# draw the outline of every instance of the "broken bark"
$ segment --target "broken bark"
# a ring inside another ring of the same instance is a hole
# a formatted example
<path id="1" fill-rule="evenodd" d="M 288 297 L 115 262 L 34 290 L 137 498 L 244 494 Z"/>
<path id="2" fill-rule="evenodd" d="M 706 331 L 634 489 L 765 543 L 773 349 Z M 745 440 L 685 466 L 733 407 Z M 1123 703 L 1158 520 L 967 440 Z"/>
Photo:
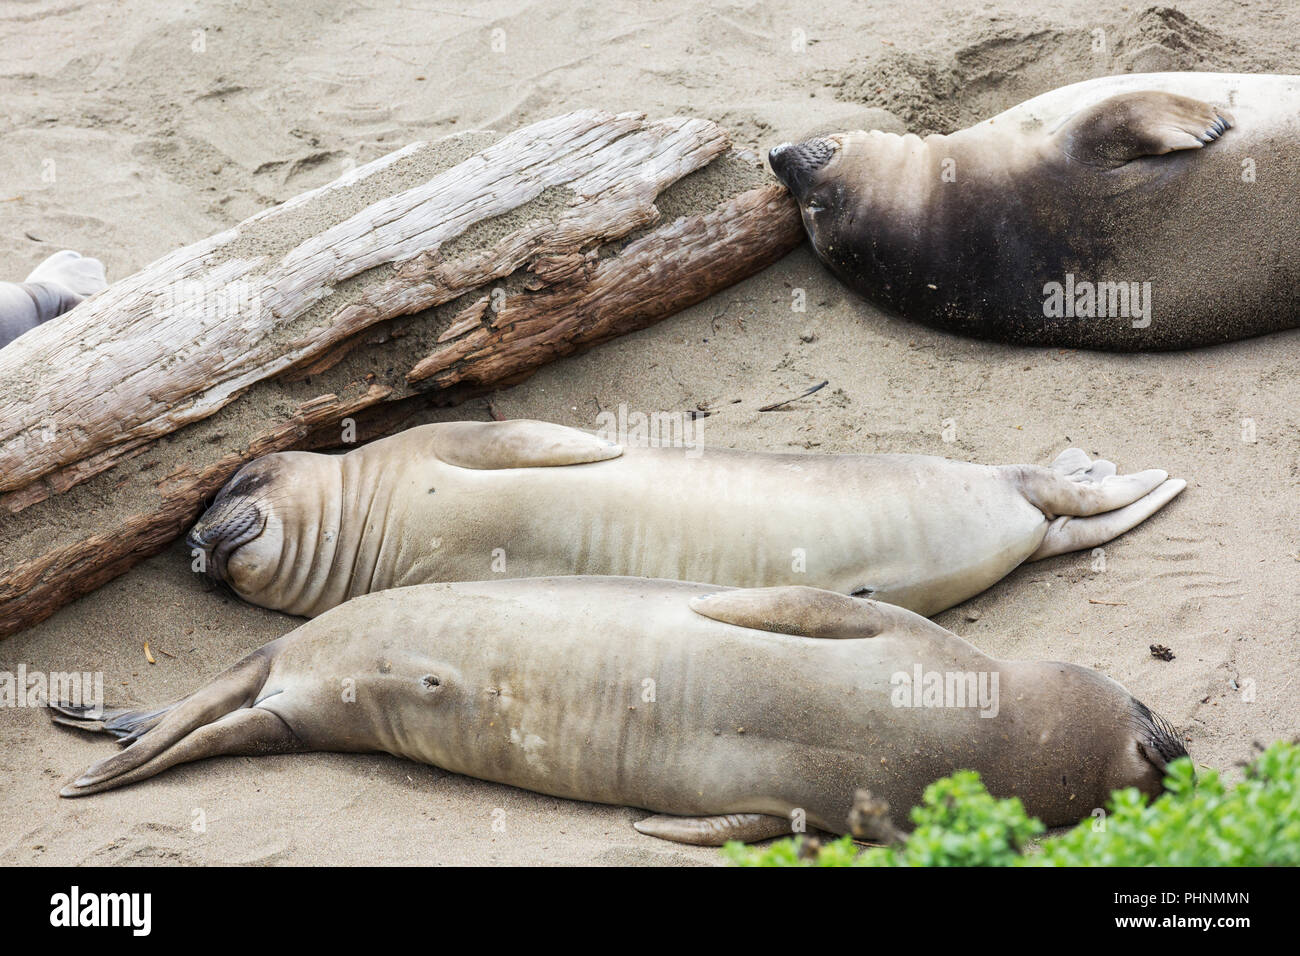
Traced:
<path id="1" fill-rule="evenodd" d="M 273 451 L 334 446 L 383 434 L 430 402 L 444 405 L 519 380 L 547 362 L 657 321 L 763 268 L 801 241 L 798 211 L 782 187 L 765 176 L 757 162 L 730 149 L 725 133 L 710 122 L 676 118 L 648 124 L 640 115 L 581 111 L 504 135 L 468 134 L 401 150 L 201 242 L 178 250 L 0 351 L 0 637 L 29 625 L 165 547 L 188 527 L 208 498 L 247 460 Z"/>

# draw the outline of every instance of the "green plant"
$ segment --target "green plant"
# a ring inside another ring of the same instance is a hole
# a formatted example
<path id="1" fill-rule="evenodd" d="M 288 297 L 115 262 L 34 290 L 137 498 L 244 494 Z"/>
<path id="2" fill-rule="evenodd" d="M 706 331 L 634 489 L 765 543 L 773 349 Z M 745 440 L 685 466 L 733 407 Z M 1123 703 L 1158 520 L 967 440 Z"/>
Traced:
<path id="1" fill-rule="evenodd" d="M 730 862 L 738 866 L 784 867 L 789 866 L 818 866 L 831 867 L 872 865 L 866 861 L 867 853 L 859 853 L 851 837 L 847 836 L 826 844 L 818 844 L 814 841 L 805 842 L 803 836 L 779 840 L 764 848 L 755 848 L 736 841 L 728 842 L 721 850 Z"/>
<path id="2" fill-rule="evenodd" d="M 1168 765 L 1165 792 L 1150 803 L 1134 788 L 1113 792 L 1108 817 L 1086 820 L 1064 834 L 1043 840 L 1037 852 L 1025 852 L 1030 840 L 1044 831 L 1040 822 L 1027 816 L 1019 800 L 991 798 L 975 772 L 962 771 L 933 783 L 910 815 L 915 829 L 904 843 L 857 852 L 849 836 L 816 848 L 801 838 L 782 840 L 758 849 L 731 842 L 723 852 L 733 864 L 749 866 L 1148 866 L 1300 865 L 1300 745 L 1279 741 L 1261 753 L 1236 785 L 1226 786 L 1217 771 L 1205 770 L 1198 779 L 1190 760 L 1184 757 Z"/>

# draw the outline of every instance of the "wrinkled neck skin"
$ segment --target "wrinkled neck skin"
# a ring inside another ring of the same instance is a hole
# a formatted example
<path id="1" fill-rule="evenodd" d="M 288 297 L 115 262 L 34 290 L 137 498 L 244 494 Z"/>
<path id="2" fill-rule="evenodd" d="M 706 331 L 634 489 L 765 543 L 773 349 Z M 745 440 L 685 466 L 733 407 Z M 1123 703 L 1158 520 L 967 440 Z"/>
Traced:
<path id="1" fill-rule="evenodd" d="M 947 135 L 935 134 L 924 138 L 876 131 L 849 133 L 830 138 L 840 146 L 831 162 L 817 174 L 821 189 L 830 189 L 824 214 L 803 214 L 816 248 L 836 271 L 853 270 L 854 276 L 876 264 L 923 266 L 927 258 L 950 253 L 954 228 L 970 217 L 983 228 L 990 216 L 1015 218 L 1014 184 L 1029 167 L 1043 167 L 1047 153 L 1044 139 L 1009 135 L 989 136 L 983 125 Z"/>
<path id="2" fill-rule="evenodd" d="M 296 615 L 313 616 L 321 602 L 321 591 L 333 566 L 340 564 L 352 565 L 356 551 L 341 544 L 339 530 L 343 521 L 355 521 L 358 513 L 363 516 L 370 503 L 366 486 L 347 474 L 344 464 L 351 457 L 290 452 L 279 456 L 287 475 L 274 482 L 275 492 L 255 492 L 250 498 L 264 515 L 266 524 L 258 538 L 238 548 L 228 561 L 228 583 L 239 596 L 253 603 Z M 334 603 L 345 601 L 349 594 L 336 595 Z M 345 583 L 351 576 L 335 575 L 338 580 Z"/>
<path id="3" fill-rule="evenodd" d="M 312 617 L 357 595 L 394 586 L 389 572 L 403 563 L 393 555 L 407 549 L 427 549 L 427 542 L 415 540 L 410 529 L 403 526 L 402 510 L 393 506 L 393 494 L 406 483 L 419 480 L 407 461 L 387 456 L 379 446 L 373 443 L 346 454 L 284 453 L 272 496 L 263 505 L 268 524 L 258 539 L 239 548 L 229 561 L 237 579 L 230 584 L 244 600 L 291 614 Z"/>

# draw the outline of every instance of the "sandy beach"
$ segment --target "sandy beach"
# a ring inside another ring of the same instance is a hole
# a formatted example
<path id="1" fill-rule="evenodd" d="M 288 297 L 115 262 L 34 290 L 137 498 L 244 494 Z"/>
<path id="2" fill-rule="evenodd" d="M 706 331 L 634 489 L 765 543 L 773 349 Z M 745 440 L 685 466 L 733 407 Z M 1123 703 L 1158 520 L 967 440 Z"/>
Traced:
<path id="1" fill-rule="evenodd" d="M 111 280 L 408 143 L 477 128 L 503 131 L 580 107 L 711 118 L 729 129 L 736 144 L 761 150 L 819 129 L 953 130 L 1068 82 L 1125 71 L 1188 70 L 1300 73 L 1300 7 L 1274 0 L 1148 10 L 1107 0 L 955 2 L 939 6 L 881 2 L 571 3 L 549 0 L 317 2 L 266 7 L 237 1 L 112 3 L 32 0 L 0 5 L 0 97 L 6 105 L 0 161 L 0 277 L 12 280 L 61 247 L 102 258 Z M 707 445 L 821 452 L 914 452 L 989 463 L 1047 463 L 1072 444 L 1130 471 L 1161 467 L 1189 486 L 1166 510 L 1103 549 L 1023 566 L 994 588 L 936 619 L 995 657 L 1058 659 L 1101 669 L 1175 724 L 1198 764 L 1231 769 L 1260 743 L 1294 735 L 1300 727 L 1297 505 L 1300 501 L 1300 330 L 1191 352 L 1137 355 L 1017 348 L 952 337 L 884 312 L 837 283 L 805 245 L 764 272 L 656 326 L 554 364 L 491 399 L 500 415 L 595 428 L 602 410 L 718 410 L 700 423 Z M 644 812 L 550 798 L 383 756 L 328 754 L 210 760 L 177 768 L 143 784 L 80 800 L 59 800 L 60 785 L 114 748 L 110 742 L 53 727 L 42 709 L 0 708 L 0 864 L 718 864 L 718 852 L 657 841 L 631 829 Z M 186 694 L 241 656 L 301 623 L 203 586 L 181 542 L 42 623 L 0 642 L 0 671 L 102 671 L 110 704 L 153 705 Z M 421 420 L 489 419 L 482 399 Z M 758 410 L 825 381 L 824 389 L 772 412 Z M 1174 659 L 1156 659 L 1150 645 L 1168 645 Z"/>

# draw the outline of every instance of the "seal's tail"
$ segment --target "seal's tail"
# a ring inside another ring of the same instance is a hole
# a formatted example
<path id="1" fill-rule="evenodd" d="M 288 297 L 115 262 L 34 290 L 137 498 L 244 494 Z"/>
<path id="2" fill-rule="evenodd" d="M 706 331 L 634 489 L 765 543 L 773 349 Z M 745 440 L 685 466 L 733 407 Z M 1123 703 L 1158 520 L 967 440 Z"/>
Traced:
<path id="1" fill-rule="evenodd" d="M 1024 496 L 1048 517 L 1051 523 L 1041 545 L 1027 560 L 1036 560 L 1060 554 L 1096 547 L 1117 537 L 1144 521 L 1178 495 L 1187 485 L 1182 479 L 1169 479 L 1165 470 L 1153 469 L 1129 475 L 1119 475 L 1114 464 L 1105 460 L 1091 460 L 1081 449 L 1071 448 L 1061 454 L 1050 468 L 1019 466 L 1018 476 Z"/>
<path id="2" fill-rule="evenodd" d="M 270 671 L 272 656 L 266 646 L 249 655 L 197 692 L 170 706 L 152 711 L 107 710 L 101 718 L 93 718 L 83 709 L 64 704 L 51 705 L 52 718 L 56 723 L 111 734 L 131 744 L 116 754 L 97 762 L 61 791 L 61 796 L 72 797 L 87 795 L 129 784 L 152 776 L 176 764 L 219 755 L 299 752 L 305 748 L 282 719 L 267 709 L 253 707 Z"/>

